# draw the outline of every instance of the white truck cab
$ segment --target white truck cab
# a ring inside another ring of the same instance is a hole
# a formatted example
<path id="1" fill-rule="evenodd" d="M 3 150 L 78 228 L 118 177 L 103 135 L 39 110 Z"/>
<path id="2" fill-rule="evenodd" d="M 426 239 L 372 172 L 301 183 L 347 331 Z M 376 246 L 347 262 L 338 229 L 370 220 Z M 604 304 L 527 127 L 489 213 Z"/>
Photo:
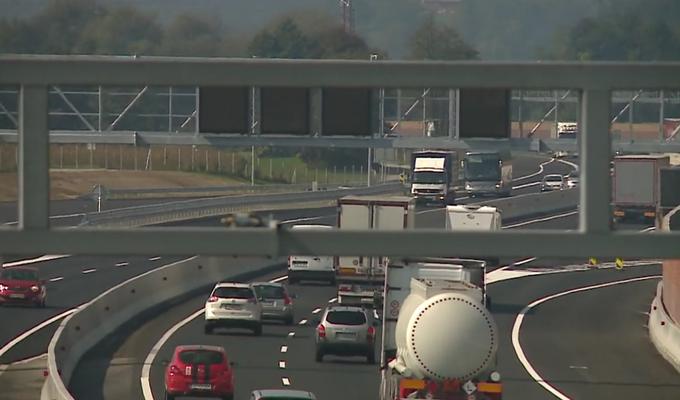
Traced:
<path id="1" fill-rule="evenodd" d="M 497 208 L 488 206 L 458 205 L 447 206 L 446 229 L 454 231 L 464 230 L 487 231 L 501 230 L 501 214 Z"/>

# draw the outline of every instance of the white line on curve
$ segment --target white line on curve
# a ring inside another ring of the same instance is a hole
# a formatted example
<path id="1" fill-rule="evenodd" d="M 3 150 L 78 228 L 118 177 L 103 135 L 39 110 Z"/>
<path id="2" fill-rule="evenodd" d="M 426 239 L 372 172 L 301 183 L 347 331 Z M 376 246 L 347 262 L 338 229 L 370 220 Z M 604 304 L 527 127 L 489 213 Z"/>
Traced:
<path id="1" fill-rule="evenodd" d="M 0 357 L 1 357 L 13 348 L 17 344 L 38 331 L 55 322 L 71 314 L 76 311 L 77 307 L 73 308 L 65 311 L 46 320 L 26 331 L 22 333 L 10 341 L 0 349 Z"/>
<path id="2" fill-rule="evenodd" d="M 31 259 L 20 260 L 12 262 L 2 264 L 3 268 L 20 266 L 24 265 L 31 264 L 48 261 L 63 258 L 70 257 L 70 255 L 44 255 L 39 257 Z"/>
<path id="3" fill-rule="evenodd" d="M 288 224 L 301 222 L 312 221 L 327 218 L 334 217 L 337 215 L 335 214 L 331 214 L 333 215 L 329 215 L 310 217 L 306 217 L 287 220 L 280 221 L 281 224 Z"/>
<path id="4" fill-rule="evenodd" d="M 519 177 L 513 179 L 513 181 L 517 181 L 522 180 L 533 177 L 539 175 L 544 172 L 544 166 L 555 161 L 552 159 L 539 164 L 539 169 L 538 171 L 531 174 Z"/>
<path id="5" fill-rule="evenodd" d="M 161 259 L 161 257 L 159 256 L 155 256 L 157 257 L 152 257 L 147 260 L 149 261 L 157 261 Z"/>
<path id="6" fill-rule="evenodd" d="M 524 318 L 532 309 L 541 304 L 559 297 L 575 293 L 633 282 L 660 278 L 660 275 L 649 276 L 633 278 L 583 287 L 569 290 L 538 299 L 526 306 L 517 316 L 514 323 L 511 334 L 512 344 L 518 359 L 532 379 L 550 393 L 561 400 L 570 400 L 570 398 L 548 383 L 544 379 L 533 367 L 527 358 L 523 350 L 519 339 L 520 335 L 520 331 Z"/>
<path id="7" fill-rule="evenodd" d="M 502 229 L 508 229 L 528 225 L 536 223 L 549 221 L 555 219 L 564 218 L 578 214 L 578 211 L 571 211 L 566 213 L 554 215 L 547 217 L 526 221 L 519 223 L 503 226 L 502 225 Z"/>
<path id="8" fill-rule="evenodd" d="M 96 268 L 90 268 L 92 269 L 87 269 L 82 271 L 82 274 L 87 274 L 91 273 L 96 272 Z"/>
<path id="9" fill-rule="evenodd" d="M 540 185 L 542 183 L 537 181 L 538 182 L 533 182 L 512 187 L 513 190 L 520 189 L 528 187 Z"/>

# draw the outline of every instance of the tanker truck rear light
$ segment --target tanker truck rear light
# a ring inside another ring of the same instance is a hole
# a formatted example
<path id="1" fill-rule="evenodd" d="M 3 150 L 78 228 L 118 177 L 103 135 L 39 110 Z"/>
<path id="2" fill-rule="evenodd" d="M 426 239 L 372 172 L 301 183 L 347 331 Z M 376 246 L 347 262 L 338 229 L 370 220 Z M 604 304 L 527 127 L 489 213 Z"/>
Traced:
<path id="1" fill-rule="evenodd" d="M 652 211 L 646 211 L 645 213 L 644 211 L 644 216 L 647 217 L 655 217 L 656 215 L 656 213 Z"/>
<path id="2" fill-rule="evenodd" d="M 326 331 L 325 327 L 321 324 L 320 323 L 317 327 L 317 334 L 319 338 L 325 338 L 326 336 Z"/>
<path id="3" fill-rule="evenodd" d="M 375 327 L 371 326 L 369 326 L 367 332 L 367 337 L 368 341 L 373 341 L 375 337 L 376 331 Z"/>
<path id="4" fill-rule="evenodd" d="M 500 383 L 488 382 L 479 382 L 477 385 L 477 390 L 482 393 L 494 394 L 498 394 L 502 393 L 502 384 Z"/>

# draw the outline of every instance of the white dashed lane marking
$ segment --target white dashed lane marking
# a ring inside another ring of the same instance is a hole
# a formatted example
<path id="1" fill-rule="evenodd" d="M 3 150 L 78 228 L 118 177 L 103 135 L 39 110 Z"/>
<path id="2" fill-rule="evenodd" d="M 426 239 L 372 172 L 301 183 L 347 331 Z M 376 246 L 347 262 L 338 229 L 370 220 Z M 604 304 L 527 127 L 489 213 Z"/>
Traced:
<path id="1" fill-rule="evenodd" d="M 299 323 L 299 325 L 304 325 L 308 322 L 307 319 L 302 319 Z"/>
<path id="2" fill-rule="evenodd" d="M 127 262 L 120 262 L 115 264 L 116 267 L 122 267 L 127 266 L 130 264 Z"/>
<path id="3" fill-rule="evenodd" d="M 317 308 L 311 312 L 313 313 L 311 314 L 316 314 L 320 312 L 321 310 L 321 308 Z"/>
<path id="4" fill-rule="evenodd" d="M 290 386 L 291 382 L 290 382 L 289 378 L 283 377 L 282 380 L 282 384 L 285 386 Z"/>
<path id="5" fill-rule="evenodd" d="M 333 303 L 337 302 L 337 298 L 333 298 L 329 300 L 328 303 Z"/>
<path id="6" fill-rule="evenodd" d="M 289 332 L 288 335 L 288 337 L 293 337 L 295 336 L 295 332 Z"/>
<path id="7" fill-rule="evenodd" d="M 158 257 L 153 257 L 148 259 L 148 261 L 157 261 L 161 259 L 161 257 L 157 256 Z"/>
<path id="8" fill-rule="evenodd" d="M 56 282 L 60 281 L 64 279 L 63 277 L 57 277 L 49 279 L 49 282 Z"/>
<path id="9" fill-rule="evenodd" d="M 279 362 L 279 368 L 281 369 L 285 369 L 286 367 L 286 362 L 282 360 L 280 361 Z"/>
<path id="10" fill-rule="evenodd" d="M 96 269 L 94 268 L 90 268 L 92 269 L 87 269 L 82 271 L 82 274 L 87 274 L 91 273 L 96 272 Z"/>
<path id="11" fill-rule="evenodd" d="M 283 353 L 287 353 L 288 347 L 289 346 L 284 346 L 286 345 L 282 346 L 281 347 L 280 352 Z"/>

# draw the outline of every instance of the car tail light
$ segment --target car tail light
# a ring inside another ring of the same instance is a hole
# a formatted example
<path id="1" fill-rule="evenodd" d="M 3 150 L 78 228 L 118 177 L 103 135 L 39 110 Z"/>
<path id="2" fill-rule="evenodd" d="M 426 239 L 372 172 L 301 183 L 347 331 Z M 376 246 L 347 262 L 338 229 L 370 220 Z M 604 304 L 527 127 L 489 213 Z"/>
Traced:
<path id="1" fill-rule="evenodd" d="M 32 286 L 31 288 L 31 292 L 32 291 L 36 293 L 40 291 L 40 288 L 37 286 Z"/>
<path id="2" fill-rule="evenodd" d="M 284 294 L 284 305 L 290 305 L 292 302 L 291 298 L 287 295 L 289 294 Z"/>
<path id="3" fill-rule="evenodd" d="M 326 331 L 325 327 L 321 324 L 320 323 L 317 327 L 317 333 L 319 338 L 325 338 L 326 336 Z"/>
<path id="4" fill-rule="evenodd" d="M 341 291 L 350 291 L 352 290 L 352 286 L 348 284 L 342 284 L 338 286 L 338 290 Z"/>
<path id="5" fill-rule="evenodd" d="M 375 337 L 376 331 L 375 327 L 371 326 L 369 327 L 368 328 L 367 334 L 367 338 L 369 341 L 373 341 Z"/>
<path id="6" fill-rule="evenodd" d="M 216 296 L 211 296 L 208 300 L 209 303 L 213 303 L 218 301 L 220 299 Z"/>
<path id="7" fill-rule="evenodd" d="M 181 373 L 180 369 L 176 366 L 175 365 L 171 365 L 169 369 L 169 374 L 172 375 L 177 375 L 181 374 Z"/>

